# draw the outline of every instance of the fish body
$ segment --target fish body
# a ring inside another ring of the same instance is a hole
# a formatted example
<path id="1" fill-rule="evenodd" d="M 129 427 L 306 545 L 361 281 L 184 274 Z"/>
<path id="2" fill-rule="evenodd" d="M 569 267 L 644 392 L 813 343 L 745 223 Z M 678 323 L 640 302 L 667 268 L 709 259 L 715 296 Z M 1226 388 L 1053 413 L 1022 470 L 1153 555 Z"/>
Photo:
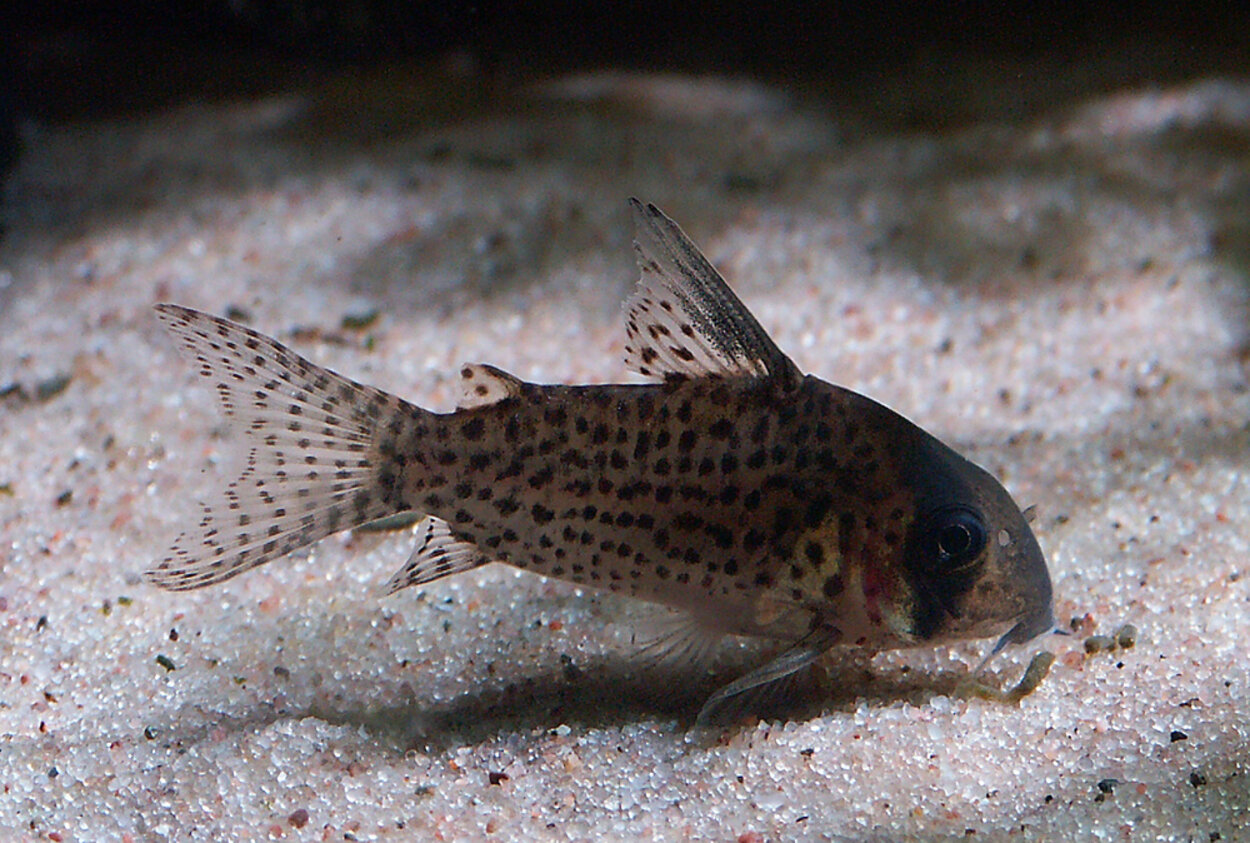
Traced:
<path id="1" fill-rule="evenodd" d="M 641 281 L 627 304 L 627 359 L 651 384 L 574 386 L 528 384 L 485 363 L 463 366 L 464 399 L 455 413 L 437 414 L 323 369 L 249 328 L 182 307 L 160 304 L 158 313 L 218 389 L 225 412 L 242 426 L 250 450 L 243 474 L 147 576 L 159 585 L 180 590 L 214 584 L 335 532 L 405 511 L 424 513 L 416 550 L 389 585 L 392 591 L 493 562 L 674 607 L 707 633 L 755 636 L 782 642 L 782 654 L 718 692 L 704 711 L 748 690 L 775 685 L 838 643 L 883 648 L 1001 635 L 998 647 L 1027 640 L 1053 627 L 1050 580 L 1044 557 L 1023 515 L 997 480 L 900 415 L 864 396 L 797 371 L 680 229 L 657 209 L 634 202 Z"/>

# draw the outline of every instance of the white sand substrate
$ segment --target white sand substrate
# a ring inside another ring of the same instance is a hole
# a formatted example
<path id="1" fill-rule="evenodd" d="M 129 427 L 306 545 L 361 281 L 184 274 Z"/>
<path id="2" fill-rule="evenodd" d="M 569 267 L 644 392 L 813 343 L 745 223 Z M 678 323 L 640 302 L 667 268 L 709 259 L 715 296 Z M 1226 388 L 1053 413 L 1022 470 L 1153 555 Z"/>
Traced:
<path id="1" fill-rule="evenodd" d="M 343 77 L 264 99 L 192 105 L 136 118 L 26 128 L 28 151 L 7 183 L 0 262 L 0 492 L 0 827 L 22 840 L 866 840 L 1250 840 L 1250 532 L 1248 346 L 1250 82 L 1214 75 L 1166 85 L 1104 83 L 1020 115 L 973 117 L 930 128 L 875 121 L 830 93 L 725 76 L 588 73 L 515 84 L 480 79 L 466 61 Z M 452 408 L 457 363 L 487 361 L 535 382 L 627 381 L 619 304 L 634 282 L 626 197 L 654 201 L 687 229 L 800 367 L 886 402 L 996 473 L 1022 505 L 1037 505 L 1036 533 L 1052 564 L 1060 622 L 1078 621 L 1074 636 L 1043 638 L 992 663 L 986 678 L 1008 686 L 1039 647 L 1059 656 L 1048 680 L 1017 706 L 953 695 L 990 642 L 827 660 L 802 706 L 703 735 L 689 729 L 703 677 L 684 709 L 634 675 L 629 638 L 637 605 L 495 566 L 383 598 L 380 587 L 409 554 L 411 534 L 345 534 L 209 591 L 162 593 L 138 577 L 237 466 L 234 437 L 150 310 L 159 300 L 239 314 L 318 362 L 437 410 Z M 1084 639 L 1132 623 L 1140 631 L 1134 648 L 1085 655 Z M 365 329 L 342 328 L 343 316 L 379 314 Z"/>

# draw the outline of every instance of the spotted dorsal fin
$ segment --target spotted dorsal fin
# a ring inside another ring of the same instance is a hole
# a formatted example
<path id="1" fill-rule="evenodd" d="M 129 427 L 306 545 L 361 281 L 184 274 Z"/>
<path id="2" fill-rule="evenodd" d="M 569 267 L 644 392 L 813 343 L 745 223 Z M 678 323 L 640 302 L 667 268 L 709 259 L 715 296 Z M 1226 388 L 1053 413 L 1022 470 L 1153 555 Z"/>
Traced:
<path id="1" fill-rule="evenodd" d="M 703 254 L 672 220 L 655 207 L 630 199 L 636 230 L 635 248 L 641 273 L 637 288 L 625 303 L 627 332 L 626 363 L 643 376 L 665 379 L 675 377 L 773 378 L 792 385 L 802 377 L 793 363 L 776 345 Z"/>
<path id="2" fill-rule="evenodd" d="M 508 398 L 518 397 L 521 393 L 523 382 L 514 376 L 488 364 L 465 364 L 460 371 L 460 381 L 462 389 L 462 397 L 458 404 L 459 409 L 471 409 L 493 404 Z"/>
<path id="3" fill-rule="evenodd" d="M 426 583 L 454 573 L 474 568 L 487 563 L 489 559 L 473 544 L 456 537 L 447 522 L 428 515 L 418 526 L 416 546 L 405 565 L 391 578 L 386 587 L 386 593 L 390 594 L 407 587 Z"/>

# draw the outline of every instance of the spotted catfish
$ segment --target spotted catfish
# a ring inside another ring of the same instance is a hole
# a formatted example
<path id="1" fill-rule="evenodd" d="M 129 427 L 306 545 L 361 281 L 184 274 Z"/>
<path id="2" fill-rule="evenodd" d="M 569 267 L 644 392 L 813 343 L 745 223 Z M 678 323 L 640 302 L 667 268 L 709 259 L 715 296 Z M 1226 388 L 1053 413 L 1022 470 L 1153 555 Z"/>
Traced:
<path id="1" fill-rule="evenodd" d="M 779 655 L 712 695 L 703 714 L 746 692 L 774 686 L 839 644 L 889 648 L 999 635 L 997 647 L 1022 642 L 1053 628 L 1051 584 L 1044 557 L 1021 511 L 993 477 L 896 413 L 870 399 L 798 371 L 680 228 L 653 206 L 632 201 L 641 280 L 626 304 L 627 362 L 650 384 L 569 386 L 528 384 L 488 364 L 465 365 L 459 373 L 467 396 L 455 413 L 434 413 L 316 366 L 275 341 L 238 324 L 182 307 L 159 304 L 157 312 L 219 393 L 225 413 L 239 424 L 247 450 L 246 468 L 147 577 L 167 589 L 191 589 L 218 583 L 333 533 L 401 512 L 423 513 L 416 551 L 389 584 L 392 591 L 495 562 L 681 609 L 706 634 L 756 636 L 780 643 Z"/>

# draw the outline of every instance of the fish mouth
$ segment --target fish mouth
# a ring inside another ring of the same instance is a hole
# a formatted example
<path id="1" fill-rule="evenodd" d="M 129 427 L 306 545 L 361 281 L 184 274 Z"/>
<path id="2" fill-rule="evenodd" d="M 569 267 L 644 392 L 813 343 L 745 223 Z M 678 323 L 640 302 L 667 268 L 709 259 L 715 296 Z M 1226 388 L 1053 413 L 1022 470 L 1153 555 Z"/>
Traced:
<path id="1" fill-rule="evenodd" d="M 1048 605 L 1044 609 L 1028 614 L 1020 620 L 999 638 L 986 658 L 987 661 L 1010 645 L 1023 644 L 1049 632 L 1059 631 L 1053 613 L 1053 607 Z"/>

